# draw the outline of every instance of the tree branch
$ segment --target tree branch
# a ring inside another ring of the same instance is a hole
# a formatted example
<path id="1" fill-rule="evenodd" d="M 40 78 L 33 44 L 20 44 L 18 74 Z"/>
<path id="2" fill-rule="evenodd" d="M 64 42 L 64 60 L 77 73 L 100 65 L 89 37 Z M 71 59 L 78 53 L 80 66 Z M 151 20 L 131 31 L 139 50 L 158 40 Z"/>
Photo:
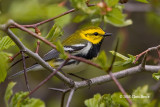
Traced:
<path id="1" fill-rule="evenodd" d="M 123 70 L 115 73 L 112 73 L 114 74 L 112 75 L 118 79 L 126 77 L 140 72 L 144 72 L 141 68 L 139 64 L 138 66 L 137 66 Z M 99 84 L 103 84 L 103 83 L 111 81 L 113 79 L 108 75 L 103 75 L 105 76 L 101 76 L 90 79 L 91 81 L 91 82 L 90 86 Z M 154 73 L 159 71 L 157 70 L 160 70 L 160 66 L 156 66 L 147 65 L 145 66 L 145 70 L 146 72 L 150 72 Z M 85 81 L 81 81 L 79 82 L 75 82 L 75 85 L 76 89 L 87 87 L 88 87 L 88 85 Z"/>

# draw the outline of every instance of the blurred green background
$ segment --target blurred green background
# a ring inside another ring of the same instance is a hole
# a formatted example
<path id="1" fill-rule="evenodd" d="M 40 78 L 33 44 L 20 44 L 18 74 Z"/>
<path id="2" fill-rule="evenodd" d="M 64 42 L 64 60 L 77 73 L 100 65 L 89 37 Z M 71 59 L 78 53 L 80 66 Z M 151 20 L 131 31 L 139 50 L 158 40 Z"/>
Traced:
<path id="1" fill-rule="evenodd" d="M 111 24 L 107 24 L 101 23 L 100 26 L 107 32 L 113 33 L 113 36 L 105 39 L 101 49 L 106 51 L 107 55 L 107 60 L 109 63 L 112 56 L 109 52 L 110 50 L 114 50 L 114 45 L 116 41 L 117 36 L 120 36 L 120 41 L 119 48 L 118 52 L 122 54 L 127 56 L 127 54 L 136 55 L 147 49 L 147 48 L 159 45 L 160 41 L 160 1 L 156 0 L 152 0 L 149 4 L 140 3 L 133 0 L 129 0 L 129 3 L 124 4 L 124 8 L 123 12 L 127 13 L 127 18 L 132 20 L 133 24 L 125 27 L 116 27 Z M 69 1 L 57 0 L 0 0 L 0 23 L 6 23 L 7 19 L 12 19 L 20 24 L 32 24 L 53 17 L 73 8 Z M 92 15 L 87 19 L 85 15 L 83 17 L 79 17 L 82 13 L 81 11 L 77 11 L 66 15 L 51 22 L 45 24 L 39 27 L 42 33 L 42 36 L 46 36 L 49 31 L 52 27 L 55 22 L 62 27 L 63 27 L 64 33 L 63 39 L 73 33 L 79 28 L 87 23 L 89 25 L 88 20 L 92 19 Z M 76 91 L 74 95 L 71 103 L 71 107 L 84 107 L 84 100 L 89 98 L 93 96 L 94 94 L 99 93 L 103 94 L 108 93 L 112 94 L 113 93 L 119 91 L 116 85 L 112 81 L 104 84 L 90 87 L 91 88 L 84 88 Z M 55 77 L 54 77 L 33 94 L 32 93 L 32 97 L 40 98 L 44 101 L 47 107 L 59 107 L 60 105 L 61 94 L 48 89 L 53 87 L 58 88 L 66 88 L 65 84 Z M 139 73 L 119 80 L 124 88 L 130 94 L 136 87 L 147 84 L 152 87 L 156 82 L 152 77 L 151 73 Z M 3 98 L 5 90 L 9 81 L 15 81 L 18 83 L 14 88 L 14 92 L 23 91 L 27 91 L 23 75 L 11 80 L 7 79 L 2 83 L 0 85 L 0 106 L 5 107 Z M 13 29 L 14 32 L 29 49 L 35 52 L 36 46 L 36 39 L 28 34 L 16 29 Z M 28 73 L 29 84 L 32 89 L 39 83 L 49 75 L 49 71 L 41 71 L 37 72 L 32 72 Z M 87 70 L 77 73 L 77 75 L 82 76 L 89 79 L 90 78 L 107 74 L 93 67 L 89 66 Z M 158 56 L 156 52 L 150 52 L 147 60 L 147 64 L 158 64 Z M 52 48 L 41 42 L 39 54 L 42 56 Z M 20 63 L 9 70 L 9 75 L 13 74 L 23 69 L 22 67 L 22 63 Z M 5 51 L 15 54 L 20 50 L 15 46 Z M 132 64 L 122 67 L 115 67 L 113 71 L 118 71 L 136 65 Z M 31 58 L 26 61 L 28 67 L 36 62 Z M 0 36 L 4 36 L 7 35 L 0 31 Z M 80 80 L 73 77 L 70 77 L 76 80 Z M 22 57 L 20 56 L 15 59 L 19 59 Z"/>

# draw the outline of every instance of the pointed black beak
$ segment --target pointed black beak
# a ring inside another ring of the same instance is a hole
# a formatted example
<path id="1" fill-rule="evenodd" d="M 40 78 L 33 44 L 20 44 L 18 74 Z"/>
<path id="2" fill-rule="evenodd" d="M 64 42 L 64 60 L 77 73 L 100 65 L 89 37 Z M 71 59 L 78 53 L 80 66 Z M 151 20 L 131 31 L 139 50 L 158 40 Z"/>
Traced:
<path id="1" fill-rule="evenodd" d="M 107 36 L 111 36 L 113 34 L 111 33 L 106 33 L 102 36 L 106 37 Z"/>

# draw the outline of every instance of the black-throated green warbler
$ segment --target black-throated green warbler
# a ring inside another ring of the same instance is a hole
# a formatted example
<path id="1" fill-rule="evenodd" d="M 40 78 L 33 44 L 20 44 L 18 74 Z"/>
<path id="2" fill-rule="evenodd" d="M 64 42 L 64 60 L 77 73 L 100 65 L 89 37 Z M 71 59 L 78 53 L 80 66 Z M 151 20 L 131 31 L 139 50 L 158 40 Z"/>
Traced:
<path id="1" fill-rule="evenodd" d="M 97 56 L 100 50 L 100 48 L 104 38 L 111 35 L 111 33 L 105 33 L 101 28 L 93 26 L 90 27 L 85 28 L 81 28 L 83 29 L 77 31 L 62 42 L 62 44 L 64 47 L 64 51 L 69 53 L 72 55 L 85 58 L 90 60 Z M 43 60 L 44 60 L 49 63 L 49 65 L 53 67 L 55 69 L 60 65 L 61 65 L 64 60 L 59 57 L 59 53 L 57 50 L 53 49 L 52 50 L 48 52 L 48 53 L 44 55 Z M 83 68 L 83 63 L 72 59 L 67 63 L 65 65 L 62 69 L 65 73 L 72 73 L 77 72 Z M 27 72 L 32 71 L 44 70 L 45 68 L 38 64 L 36 64 L 26 69 Z M 24 71 L 23 70 L 11 76 L 12 77 L 22 74 L 23 74 Z"/>

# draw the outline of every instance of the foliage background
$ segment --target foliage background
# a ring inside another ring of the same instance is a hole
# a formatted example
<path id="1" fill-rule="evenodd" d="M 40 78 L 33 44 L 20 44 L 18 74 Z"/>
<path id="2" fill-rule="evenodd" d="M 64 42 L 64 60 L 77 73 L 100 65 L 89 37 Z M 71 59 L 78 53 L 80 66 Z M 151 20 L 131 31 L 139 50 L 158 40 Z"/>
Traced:
<path id="1" fill-rule="evenodd" d="M 121 40 L 118 52 L 122 53 L 124 55 L 130 54 L 134 55 L 138 54 L 143 51 L 150 47 L 159 45 L 160 37 L 160 33 L 159 29 L 160 23 L 160 18 L 159 16 L 160 10 L 158 7 L 160 3 L 158 0 L 152 0 L 150 3 L 152 4 L 143 4 L 136 1 L 130 0 L 126 5 L 125 3 L 126 8 L 125 12 L 128 14 L 127 18 L 132 19 L 133 23 L 132 25 L 124 27 L 116 27 L 109 24 L 105 25 L 106 28 L 102 28 L 107 32 L 113 33 L 113 36 L 105 39 L 101 48 L 106 51 L 107 55 L 109 61 L 111 55 L 108 51 L 113 50 L 113 46 L 116 38 L 119 35 Z M 63 0 L 34 0 L 30 1 L 24 0 L 0 0 L 0 23 L 5 23 L 8 19 L 12 19 L 19 23 L 24 24 L 31 24 L 43 20 L 50 18 L 66 11 L 69 9 L 73 8 L 68 1 L 65 6 L 58 6 Z M 104 94 L 109 93 L 111 94 L 119 90 L 113 82 L 109 82 L 102 85 L 94 86 L 89 89 L 85 88 L 77 91 L 76 92 L 72 101 L 71 106 L 77 106 L 82 107 L 82 104 L 84 104 L 84 100 L 93 97 L 94 94 L 99 93 Z M 32 95 L 33 96 L 41 99 L 46 102 L 47 107 L 52 107 L 52 105 L 60 105 L 60 94 L 48 89 L 50 87 L 60 87 L 61 89 L 65 85 L 55 77 L 48 82 Z M 128 93 L 132 93 L 133 89 L 143 85 L 148 84 L 151 88 L 156 82 L 152 77 L 151 73 L 141 73 L 131 76 L 120 79 L 120 81 Z M 62 17 L 62 18 L 56 20 L 56 23 L 62 26 L 64 31 L 64 36 L 62 36 L 62 39 L 73 33 L 77 29 L 84 25 L 88 20 L 80 22 L 81 23 L 76 23 L 72 21 L 76 14 L 81 14 L 81 12 L 75 12 Z M 14 88 L 14 92 L 22 91 L 27 91 L 23 75 L 19 77 L 12 80 L 7 79 L 2 83 L 0 85 L 0 99 L 1 103 L 0 106 L 4 107 L 4 93 L 6 88 L 9 81 L 18 81 Z M 30 87 L 33 88 L 49 74 L 49 72 L 45 71 L 36 72 L 28 73 L 28 76 Z M 13 30 L 19 37 L 25 45 L 34 51 L 36 47 L 36 43 L 34 38 L 23 32 L 19 30 Z M 106 74 L 103 72 L 92 68 L 94 67 L 89 67 L 89 69 L 81 72 L 77 74 L 86 78 L 94 77 Z M 45 36 L 52 27 L 53 23 L 45 24 L 39 27 L 42 32 L 42 36 Z M 153 51 L 148 58 L 149 59 L 148 64 L 157 64 L 157 54 Z M 42 43 L 40 47 L 40 55 L 43 56 L 51 48 Z M 20 63 L 10 70 L 8 75 L 12 74 L 23 69 L 21 63 Z M 18 52 L 18 48 L 14 46 L 5 51 L 14 54 Z M 134 4 L 141 4 L 148 8 L 144 11 L 140 11 L 144 9 L 137 9 L 139 6 Z M 135 65 L 131 64 L 124 67 L 114 67 L 115 71 L 129 67 Z M 34 63 L 32 59 L 27 59 L 27 65 L 28 67 Z M 0 36 L 6 35 L 0 31 Z M 81 18 L 73 20 L 81 20 L 82 16 Z M 22 57 L 20 55 L 17 59 Z"/>

